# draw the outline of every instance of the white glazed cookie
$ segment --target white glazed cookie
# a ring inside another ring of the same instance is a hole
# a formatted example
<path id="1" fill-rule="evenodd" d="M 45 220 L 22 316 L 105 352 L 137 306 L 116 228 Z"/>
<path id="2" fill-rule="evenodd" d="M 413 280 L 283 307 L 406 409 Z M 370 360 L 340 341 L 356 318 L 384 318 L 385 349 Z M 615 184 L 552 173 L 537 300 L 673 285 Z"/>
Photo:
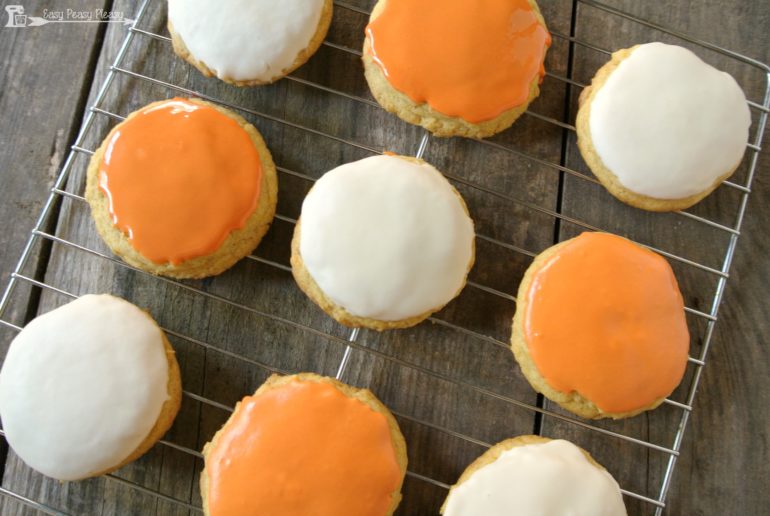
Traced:
<path id="1" fill-rule="evenodd" d="M 381 330 L 415 325 L 456 297 L 463 287 L 474 259 L 474 228 L 466 207 L 459 194 L 435 168 L 421 160 L 384 154 L 341 166 L 325 174 L 314 186 L 304 201 L 292 244 L 292 270 L 299 285 L 313 301 L 341 323 Z"/>
<path id="2" fill-rule="evenodd" d="M 111 471 L 144 453 L 167 430 L 178 410 L 181 396 L 178 365 L 164 335 L 149 315 L 127 301 L 108 295 L 88 295 L 38 317 L 28 324 L 12 343 L 0 374 L 0 414 L 9 445 L 26 464 L 47 476 L 61 480 L 77 480 Z"/>
<path id="3" fill-rule="evenodd" d="M 618 51 L 593 79 L 592 85 L 583 92 L 577 120 L 579 149 L 591 169 L 612 194 L 628 204 L 653 211 L 669 211 L 689 207 L 707 195 L 736 170 L 747 147 L 751 117 L 744 93 L 733 77 L 712 67 L 686 48 L 660 43 L 650 43 Z"/>
<path id="4" fill-rule="evenodd" d="M 456 485 L 452 487 L 441 512 L 445 516 L 507 516 L 513 514 L 524 516 L 548 515 L 553 516 L 625 516 L 626 511 L 618 484 L 609 473 L 580 448 L 565 440 L 551 440 L 537 436 L 521 436 L 495 445 L 467 468 Z"/>
<path id="5" fill-rule="evenodd" d="M 281 78 L 300 66 L 318 49 L 326 34 L 331 20 L 332 0 L 225 0 L 213 3 L 205 0 L 168 0 L 168 26 L 176 53 L 209 76 L 215 75 L 222 80 L 240 86 L 267 84 Z"/>

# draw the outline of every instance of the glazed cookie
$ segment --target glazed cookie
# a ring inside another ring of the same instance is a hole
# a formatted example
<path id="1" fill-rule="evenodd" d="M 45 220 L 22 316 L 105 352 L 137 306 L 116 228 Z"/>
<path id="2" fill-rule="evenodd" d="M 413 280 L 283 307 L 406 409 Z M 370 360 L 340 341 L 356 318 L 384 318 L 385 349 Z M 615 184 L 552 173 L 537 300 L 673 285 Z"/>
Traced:
<path id="1" fill-rule="evenodd" d="M 408 122 L 422 126 L 438 136 L 459 136 L 483 138 L 507 129 L 539 94 L 539 86 L 544 76 L 544 60 L 551 38 L 535 0 L 489 0 L 482 2 L 469 2 L 465 0 L 380 0 L 375 6 L 366 30 L 363 54 L 365 75 L 373 95 L 383 108 Z"/>
<path id="2" fill-rule="evenodd" d="M 231 417 L 204 448 L 205 467 L 201 475 L 201 486 L 204 514 L 208 516 L 239 516 L 245 514 L 263 514 L 332 516 L 347 515 L 385 516 L 393 514 L 401 499 L 400 492 L 407 466 L 406 444 L 395 420 L 388 410 L 370 391 L 349 386 L 330 378 L 306 373 L 290 376 L 273 375 L 254 394 L 243 399 L 236 407 Z"/>
<path id="3" fill-rule="evenodd" d="M 88 167 L 86 195 L 99 234 L 112 251 L 130 264 L 151 273 L 178 278 L 198 278 L 219 274 L 253 251 L 267 231 L 274 216 L 277 199 L 277 177 L 272 158 L 261 136 L 254 127 L 233 112 L 201 100 L 176 98 L 151 104 L 132 114 L 113 129 L 92 157 Z"/>
<path id="4" fill-rule="evenodd" d="M 344 325 L 381 330 L 414 326 L 440 309 L 460 293 L 474 260 L 474 229 L 464 202 L 459 194 L 435 168 L 421 160 L 393 155 L 381 155 L 343 165 L 325 174 L 313 187 L 304 201 L 293 239 L 291 261 L 293 274 L 300 288 L 327 313 Z"/>
<path id="5" fill-rule="evenodd" d="M 537 256 L 526 272 L 519 287 L 516 312 L 513 321 L 512 350 L 525 376 L 534 389 L 573 413 L 586 418 L 626 418 L 656 407 L 680 384 L 688 361 L 689 337 L 682 296 L 670 266 L 664 258 L 623 238 L 605 233 L 584 233 L 577 237 L 553 246 Z"/>
<path id="6" fill-rule="evenodd" d="M 444 516 L 506 516 L 513 514 L 524 516 L 532 515 L 571 516 L 626 516 L 626 511 L 618 484 L 611 475 L 584 450 L 565 440 L 553 440 L 533 435 L 525 435 L 504 441 L 492 447 L 469 466 L 451 489 L 441 511 Z"/>
<path id="7" fill-rule="evenodd" d="M 175 53 L 194 66 L 207 77 L 215 76 L 228 83 L 238 86 L 253 86 L 271 83 L 287 75 L 302 65 L 318 50 L 326 35 L 332 18 L 333 0 L 230 0 L 214 4 L 204 0 L 168 0 L 168 27 Z"/>
<path id="8" fill-rule="evenodd" d="M 111 472 L 137 459 L 151 448 L 170 427 L 180 407 L 181 395 L 180 373 L 174 352 L 164 334 L 149 315 L 127 301 L 108 295 L 85 295 L 77 300 L 38 317 L 28 324 L 12 342 L 0 374 L 0 415 L 9 445 L 26 464 L 45 475 L 62 481 L 83 479 Z"/>
<path id="9" fill-rule="evenodd" d="M 672 211 L 690 207 L 708 195 L 733 173 L 741 163 L 748 141 L 751 118 L 745 95 L 733 77 L 712 67 L 685 48 L 661 43 L 650 43 L 614 52 L 611 60 L 598 71 L 591 84 L 581 94 L 577 122 L 578 146 L 588 166 L 613 196 L 630 205 L 650 211 Z"/>

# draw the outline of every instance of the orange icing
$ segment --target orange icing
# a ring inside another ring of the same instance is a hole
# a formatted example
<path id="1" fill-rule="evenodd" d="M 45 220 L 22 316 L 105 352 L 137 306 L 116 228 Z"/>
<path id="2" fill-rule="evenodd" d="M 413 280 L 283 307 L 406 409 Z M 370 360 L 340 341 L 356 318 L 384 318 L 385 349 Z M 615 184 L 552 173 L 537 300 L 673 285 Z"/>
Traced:
<path id="1" fill-rule="evenodd" d="M 604 233 L 584 233 L 555 252 L 536 272 L 527 295 L 525 334 L 531 356 L 541 375 L 558 391 L 579 393 L 592 401 L 604 412 L 624 412 L 642 408 L 671 393 L 681 380 L 686 366 L 689 348 L 689 336 L 682 297 L 672 270 L 664 258 L 625 239 Z"/>
<path id="2" fill-rule="evenodd" d="M 186 260 L 215 252 L 233 230 L 242 228 L 257 206 L 260 193 L 262 170 L 259 154 L 248 134 L 236 121 L 211 107 L 196 104 L 184 99 L 176 98 L 144 109 L 124 122 L 111 134 L 99 171 L 99 187 L 109 199 L 109 211 L 117 228 L 127 235 L 133 247 L 151 262 L 178 264 Z"/>
<path id="3" fill-rule="evenodd" d="M 358 400 L 350 398 L 328 383 L 297 380 L 254 397 L 246 397 L 236 410 L 208 456 L 206 466 L 209 482 L 209 507 L 213 516 L 239 516 L 247 514 L 336 516 L 345 515 L 384 515 L 390 506 L 392 493 L 399 487 L 402 477 L 396 458 L 388 423 L 385 417 Z"/>
<path id="4" fill-rule="evenodd" d="M 371 44 L 370 52 L 392 86 L 419 104 L 427 102 L 434 110 L 448 116 L 461 118 L 471 123 L 478 123 L 496 118 L 502 113 L 525 103 L 529 96 L 531 83 L 538 75 L 541 81 L 545 73 L 543 65 L 547 48 L 551 43 L 551 35 L 537 17 L 528 0 L 387 0 L 383 11 L 365 28 Z"/>

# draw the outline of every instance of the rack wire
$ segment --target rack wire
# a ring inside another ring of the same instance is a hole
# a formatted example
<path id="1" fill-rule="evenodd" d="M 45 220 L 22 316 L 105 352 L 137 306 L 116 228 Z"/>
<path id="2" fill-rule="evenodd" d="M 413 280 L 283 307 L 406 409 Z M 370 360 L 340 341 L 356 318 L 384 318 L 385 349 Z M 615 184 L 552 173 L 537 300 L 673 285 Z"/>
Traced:
<path id="1" fill-rule="evenodd" d="M 61 200 L 83 205 L 84 196 L 67 188 L 77 158 L 94 154 L 85 144 L 101 116 L 114 122 L 122 121 L 127 113 L 116 113 L 104 107 L 104 100 L 119 77 L 130 78 L 165 89 L 168 93 L 200 97 L 251 116 L 279 124 L 373 154 L 382 153 L 381 149 L 204 94 L 167 80 L 136 71 L 126 57 L 132 45 L 139 39 L 150 39 L 170 47 L 170 38 L 146 28 L 143 24 L 149 6 L 161 0 L 143 0 L 115 58 L 85 117 L 80 131 L 52 187 L 0 302 L 0 324 L 10 332 L 19 332 L 22 326 L 12 321 L 8 313 L 21 284 L 67 299 L 78 297 L 77 293 L 64 289 L 24 272 L 42 242 L 90 256 L 141 276 L 145 276 L 258 318 L 268 320 L 339 346 L 342 356 L 336 368 L 336 377 L 343 380 L 354 351 L 398 366 L 535 415 L 649 450 L 664 457 L 665 467 L 657 493 L 621 489 L 627 498 L 638 501 L 657 515 L 662 514 L 700 380 L 706 360 L 745 214 L 770 109 L 770 67 L 755 60 L 685 34 L 644 20 L 593 0 L 579 0 L 580 4 L 594 8 L 609 16 L 619 17 L 723 55 L 760 71 L 767 81 L 761 103 L 749 101 L 750 108 L 757 115 L 754 136 L 747 150 L 748 168 L 743 182 L 727 181 L 721 186 L 740 195 L 733 223 L 729 224 L 687 211 L 676 212 L 675 216 L 710 228 L 726 235 L 727 244 L 717 266 L 643 241 L 638 242 L 685 268 L 690 268 L 715 279 L 715 286 L 708 310 L 692 306 L 685 307 L 689 317 L 706 327 L 698 353 L 689 357 L 689 384 L 682 399 L 665 399 L 665 405 L 677 412 L 673 440 L 666 444 L 637 437 L 577 418 L 550 407 L 542 398 L 534 404 L 405 359 L 359 341 L 360 331 L 354 328 L 343 336 L 340 331 L 325 331 L 304 323 L 250 306 L 192 284 L 150 275 L 102 251 L 67 239 L 47 230 Z M 596 225 L 456 175 L 445 174 L 451 182 L 584 230 L 607 230 Z M 495 141 L 480 140 L 473 143 L 490 150 L 500 151 L 587 183 L 597 183 L 596 179 L 571 167 Z M 294 372 L 231 351 L 218 344 L 164 327 L 169 335 L 203 349 L 272 373 L 287 374 Z M 192 513 L 199 513 L 201 509 L 192 496 L 184 501 L 115 474 L 106 475 L 106 480 L 155 498 Z M 393 411 L 397 418 L 482 448 L 491 447 L 490 442 L 402 411 Z M 508 344 L 498 338 L 444 319 L 438 314 L 430 318 L 431 323 L 485 345 L 508 349 Z M 285 80 L 352 102 L 379 108 L 373 100 L 292 75 Z M 26 494 L 0 486 L 0 494 L 42 513 L 65 514 L 60 509 Z M 537 252 L 484 234 L 477 234 L 478 240 L 531 259 Z M 577 46 L 608 56 L 611 51 L 574 36 L 551 31 L 571 49 Z M 515 303 L 515 296 L 489 285 L 470 280 L 467 287 L 498 298 L 503 302 Z M 526 115 L 573 134 L 576 128 L 567 121 L 530 111 Z M 232 407 L 185 389 L 184 397 L 217 410 L 232 411 Z M 450 488 L 448 483 L 410 469 L 407 477 L 443 490 Z M 158 444 L 199 460 L 202 456 L 199 451 L 165 439 Z M 247 259 L 286 272 L 291 270 L 288 264 L 253 254 Z M 586 85 L 574 79 L 549 72 L 549 78 L 565 84 L 568 94 Z M 431 142 L 431 136 L 424 131 L 416 145 L 415 157 L 423 157 Z M 315 177 L 278 165 L 279 173 L 312 183 Z M 326 40 L 324 46 L 360 57 L 361 51 Z M 334 1 L 337 8 L 367 16 L 366 10 L 342 1 Z M 279 213 L 275 218 L 283 224 L 295 224 L 294 218 Z"/>

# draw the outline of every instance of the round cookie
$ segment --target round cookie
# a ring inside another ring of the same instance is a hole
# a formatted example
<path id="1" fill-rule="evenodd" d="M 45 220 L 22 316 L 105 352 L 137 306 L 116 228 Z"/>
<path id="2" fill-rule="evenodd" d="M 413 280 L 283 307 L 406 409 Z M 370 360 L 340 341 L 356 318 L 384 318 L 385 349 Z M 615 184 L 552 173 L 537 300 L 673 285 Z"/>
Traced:
<path id="1" fill-rule="evenodd" d="M 539 86 L 545 74 L 543 63 L 551 38 L 535 0 L 491 0 L 479 3 L 465 0 L 379 0 L 371 14 L 363 49 L 365 75 L 373 95 L 383 108 L 410 123 L 422 126 L 437 136 L 487 137 L 509 128 L 539 94 Z"/>
<path id="2" fill-rule="evenodd" d="M 617 51 L 597 73 L 590 86 L 583 90 L 576 122 L 579 149 L 590 169 L 613 196 L 634 207 L 652 211 L 670 211 L 688 208 L 706 197 L 735 171 L 741 163 L 748 141 L 751 117 L 744 93 L 733 77 L 710 66 L 690 51 L 681 47 L 659 43 L 650 43 Z"/>
<path id="3" fill-rule="evenodd" d="M 329 315 L 344 325 L 379 330 L 410 327 L 417 324 L 439 310 L 461 292 L 474 261 L 475 245 L 473 224 L 463 200 L 440 172 L 422 160 L 392 155 L 381 155 L 343 165 L 327 173 L 314 185 L 304 201 L 292 242 L 292 272 L 300 288 Z"/>
<path id="4" fill-rule="evenodd" d="M 114 127 L 91 158 L 87 175 L 86 196 L 99 234 L 112 251 L 128 263 L 150 273 L 177 278 L 199 278 L 219 274 L 250 253 L 268 230 L 273 218 L 277 201 L 277 176 L 271 156 L 261 136 L 253 126 L 231 111 L 201 100 L 177 98 L 153 103 L 131 114 L 126 120 Z"/>
<path id="5" fill-rule="evenodd" d="M 254 86 L 272 83 L 284 77 L 305 63 L 318 49 L 325 38 L 332 19 L 333 0 L 230 0 L 213 5 L 206 0 L 168 0 L 168 27 L 175 53 L 208 77 L 216 76 L 225 82 L 238 86 Z"/>
<path id="6" fill-rule="evenodd" d="M 236 407 L 232 416 L 204 448 L 205 467 L 201 475 L 201 491 L 205 516 L 239 516 L 243 514 L 264 514 L 333 516 L 350 515 L 384 516 L 393 514 L 401 499 L 401 489 L 407 466 L 406 444 L 395 419 L 385 406 L 368 390 L 351 387 L 333 379 L 308 373 L 289 376 L 272 375 L 252 396 L 244 398 Z"/>
<path id="7" fill-rule="evenodd" d="M 179 409 L 181 401 L 180 373 L 174 352 L 164 334 L 149 315 L 127 301 L 108 295 L 86 295 L 70 303 L 38 317 L 29 323 L 12 342 L 0 374 L 0 414 L 9 445 L 26 464 L 45 475 L 62 481 L 77 480 L 109 473 L 137 459 L 151 448 L 170 427 Z"/>
<path id="8" fill-rule="evenodd" d="M 458 481 L 450 490 L 440 513 L 445 516 L 470 516 L 474 515 L 499 516 L 518 514 L 523 516 L 537 514 L 581 516 L 623 516 L 627 515 L 618 484 L 611 475 L 584 450 L 565 440 L 555 440 L 533 435 L 525 435 L 503 441 L 493 446 L 466 468 Z"/>
<path id="9" fill-rule="evenodd" d="M 577 237 L 553 246 L 537 256 L 526 272 L 519 287 L 511 339 L 512 349 L 524 375 L 534 389 L 567 410 L 585 418 L 626 418 L 657 407 L 680 383 L 688 362 L 689 336 L 682 297 L 671 267 L 664 258 L 621 237 L 605 233 L 584 233 Z"/>

